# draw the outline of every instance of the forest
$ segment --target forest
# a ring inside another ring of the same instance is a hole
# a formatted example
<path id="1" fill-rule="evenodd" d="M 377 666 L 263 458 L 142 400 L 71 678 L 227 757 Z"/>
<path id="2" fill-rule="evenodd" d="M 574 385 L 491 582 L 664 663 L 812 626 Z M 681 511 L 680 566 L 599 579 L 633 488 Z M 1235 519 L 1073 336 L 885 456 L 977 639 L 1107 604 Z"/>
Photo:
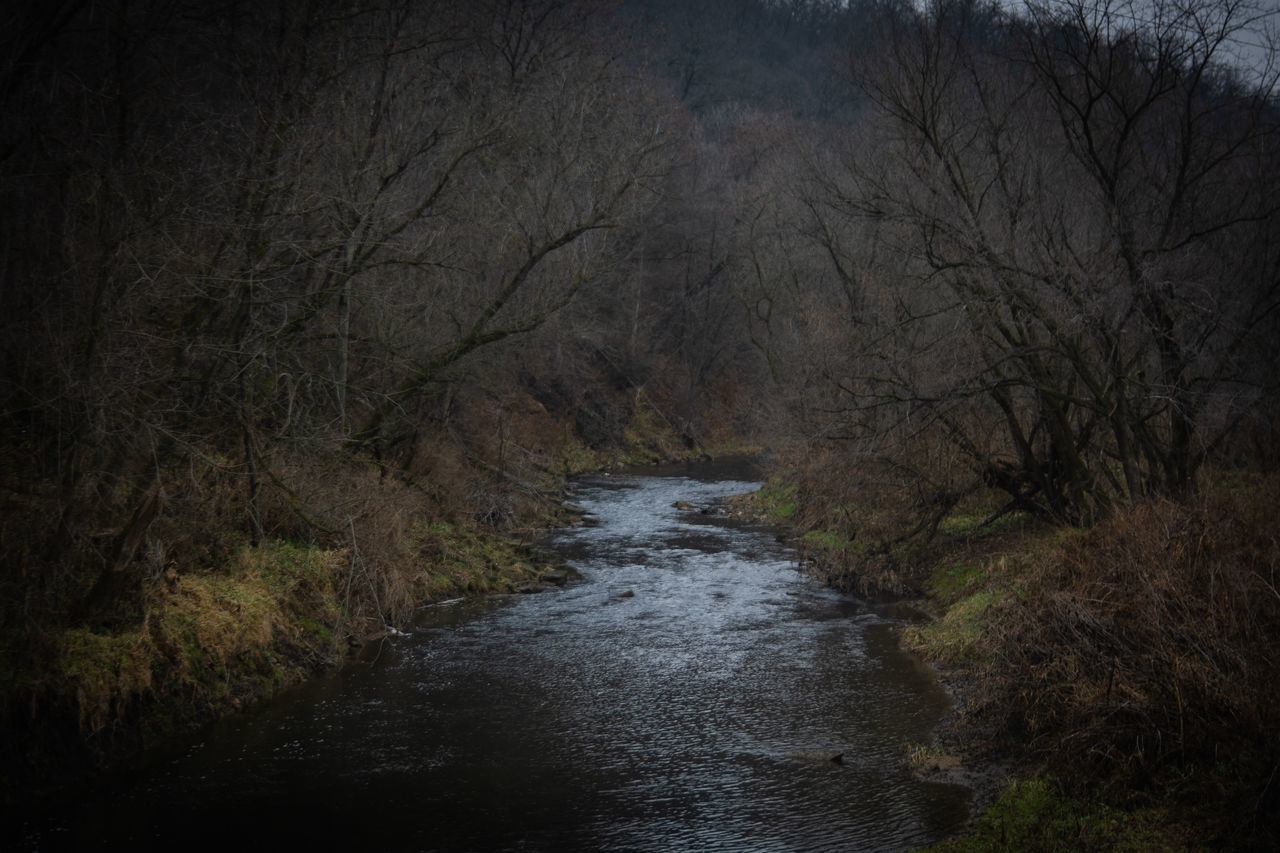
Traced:
<path id="1" fill-rule="evenodd" d="M 1256 848 L 1280 838 L 1280 663 L 1280 442 L 1280 16 L 1263 0 L 473 0 L 324 0 L 206 3 L 187 0 L 22 3 L 0 15 L 0 674 L 5 806 L 334 666 L 360 644 L 403 626 L 422 602 L 544 583 L 556 573 L 530 543 L 539 529 L 571 517 L 562 489 L 574 474 L 624 465 L 753 451 L 772 473 L 756 504 L 791 531 L 814 572 L 858 595 L 928 597 L 940 618 L 903 638 L 928 658 L 969 673 L 963 722 L 1073 810 L 1072 837 L 1083 849 L 1112 849 L 1079 828 L 1120 812 L 1163 833 L 1156 845 Z M 1031 828 L 1047 847 L 1063 819 L 1058 812 Z"/>

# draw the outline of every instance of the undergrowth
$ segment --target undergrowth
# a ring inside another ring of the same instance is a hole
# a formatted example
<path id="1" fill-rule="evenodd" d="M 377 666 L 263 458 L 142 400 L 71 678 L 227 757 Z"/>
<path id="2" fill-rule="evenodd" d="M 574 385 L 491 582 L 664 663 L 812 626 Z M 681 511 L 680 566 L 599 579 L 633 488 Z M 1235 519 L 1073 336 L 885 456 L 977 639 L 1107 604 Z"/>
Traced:
<path id="1" fill-rule="evenodd" d="M 53 667 L 40 675 L 39 702 L 73 708 L 79 726 L 93 746 L 104 749 L 125 733 L 119 731 L 139 715 L 143 736 L 163 735 L 184 724 L 199 722 L 267 695 L 309 673 L 330 665 L 341 651 L 333 631 L 340 619 L 335 587 L 344 562 L 342 553 L 277 541 L 255 549 L 244 547 L 228 573 L 169 574 L 148 592 L 146 614 L 139 625 L 121 630 L 76 626 L 64 632 Z"/>
<path id="2" fill-rule="evenodd" d="M 807 570 L 833 586 L 859 594 L 921 597 L 936 619 L 903 629 L 903 644 L 945 670 L 961 702 L 944 739 L 968 762 L 997 763 L 1031 780 L 1008 790 L 971 840 L 947 850 L 1045 850 L 1278 849 L 1280 841 L 1280 655 L 1280 477 L 1232 475 L 1194 498 L 1136 500 L 1088 529 L 1054 526 L 1008 508 L 1007 499 L 949 468 L 901 475 L 893 466 L 816 451 L 790 469 L 791 524 Z"/>
<path id="3" fill-rule="evenodd" d="M 393 466 L 368 459 L 325 439 L 276 446 L 258 460 L 263 474 L 253 498 L 253 526 L 245 529 L 245 479 L 233 456 L 208 447 L 188 464 L 147 471 L 138 488 L 115 487 L 57 530 L 47 523 L 61 496 L 51 485 L 6 479 L 0 492 L 5 534 L 0 580 L 0 801 L 6 805 L 62 787 L 185 729 L 247 706 L 340 661 L 351 648 L 407 625 L 422 604 L 453 597 L 534 591 L 565 583 L 575 574 L 528 545 L 541 527 L 572 522 L 576 513 L 557 499 L 567 477 L 589 470 L 662 460 L 697 458 L 732 446 L 728 435 L 704 445 L 677 430 L 654 402 L 636 401 L 622 444 L 588 447 L 571 427 L 524 394 L 494 407 L 490 399 L 462 399 L 452 416 L 459 429 L 424 430 Z"/>
<path id="4" fill-rule="evenodd" d="M 982 822 L 973 838 L 945 850 L 1025 849 L 1152 850 L 1186 846 L 1219 849 L 1273 849 L 1280 840 L 1280 720 L 1280 657 L 1280 584 L 1280 476 L 1219 489 L 1187 501 L 1151 500 L 1124 509 L 1089 530 L 1051 529 L 1022 539 L 1015 550 L 976 560 L 946 560 L 936 563 L 924 585 L 940 615 L 934 622 L 904 631 L 905 645 L 941 665 L 961 668 L 965 699 L 961 725 L 990 740 L 988 752 L 1015 757 L 1019 766 L 1037 768 L 1047 775 L 1009 790 Z M 1128 831 L 1134 823 L 1156 833 L 1155 839 Z"/>
<path id="5" fill-rule="evenodd" d="M 929 466 L 929 478 L 879 456 L 853 456 L 831 448 L 810 448 L 802 459 L 784 465 L 775 491 L 785 490 L 786 521 L 793 529 L 806 571 L 833 587 L 867 597 L 923 596 L 931 567 L 942 562 L 973 562 L 1034 533 L 1042 526 L 1026 513 L 1010 509 L 1000 494 L 944 456 L 922 457 Z"/>

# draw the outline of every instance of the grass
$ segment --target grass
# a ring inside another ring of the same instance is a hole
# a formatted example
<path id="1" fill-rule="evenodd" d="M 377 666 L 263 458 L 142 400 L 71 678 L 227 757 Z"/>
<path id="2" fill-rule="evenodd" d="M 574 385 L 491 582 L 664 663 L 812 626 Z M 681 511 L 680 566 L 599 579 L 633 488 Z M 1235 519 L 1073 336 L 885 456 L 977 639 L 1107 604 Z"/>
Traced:
<path id="1" fill-rule="evenodd" d="M 66 691 L 72 698 L 77 711 L 77 721 L 82 732 L 96 734 L 124 715 L 127 706 L 151 687 L 155 651 L 148 632 L 142 629 L 111 633 L 98 633 L 88 627 L 70 629 L 63 635 L 54 676 L 58 689 Z"/>
<path id="2" fill-rule="evenodd" d="M 797 508 L 796 485 L 772 479 L 755 494 L 756 508 L 775 523 L 788 523 L 794 518 Z"/>
<path id="3" fill-rule="evenodd" d="M 71 708 L 86 740 L 104 749 L 137 720 L 144 736 L 156 736 L 243 706 L 332 663 L 340 653 L 332 630 L 340 617 L 334 582 L 342 564 L 342 554 L 285 542 L 273 542 L 256 549 L 243 547 L 229 571 L 168 575 L 148 591 L 145 614 L 140 623 L 124 628 L 71 627 L 60 635 L 53 665 L 39 677 L 38 694 L 47 705 Z"/>
<path id="4" fill-rule="evenodd" d="M 415 562 L 422 567 L 424 587 L 418 599 L 422 603 L 455 596 L 515 592 L 525 585 L 537 581 L 549 568 L 546 556 L 532 546 L 507 540 L 463 525 L 438 520 L 418 524 L 412 529 L 409 550 Z"/>
<path id="5" fill-rule="evenodd" d="M 931 660 L 947 666 L 978 665 L 990 660 L 991 648 L 984 631 L 990 619 L 990 614 L 1003 598 L 1003 592 L 996 590 L 985 590 L 963 597 L 945 611 L 941 617 L 925 625 L 911 626 L 904 630 L 904 643 L 912 650 Z"/>
<path id="6" fill-rule="evenodd" d="M 1010 784 L 982 815 L 971 833 L 962 838 L 948 840 L 923 849 L 929 853 L 989 853 L 993 851 L 1109 851 L 1113 853 L 1139 853 L 1186 850 L 1190 847 L 1179 829 L 1168 824 L 1166 816 L 1156 811 L 1122 811 L 1102 804 L 1085 802 L 1065 795 L 1049 777 L 1038 776 Z"/>
<path id="7" fill-rule="evenodd" d="M 559 476 L 568 479 L 604 467 L 605 455 L 600 451 L 594 450 L 579 441 L 571 440 L 565 443 L 561 450 Z"/>
<path id="8" fill-rule="evenodd" d="M 831 552 L 841 551 L 848 547 L 850 543 L 847 538 L 837 531 L 832 529 L 817 529 L 806 531 L 801 537 L 801 542 L 806 549 L 814 549 Z"/>
<path id="9" fill-rule="evenodd" d="M 967 590 L 977 587 L 987 575 L 985 562 L 958 560 L 939 564 L 925 585 L 926 592 L 936 600 L 947 602 L 955 601 Z"/>
<path id="10" fill-rule="evenodd" d="M 1275 646 L 1280 640 L 1280 599 L 1273 584 L 1280 558 L 1274 524 L 1280 505 L 1280 477 L 1245 489 L 1223 484 L 1187 501 L 1151 500 L 1125 507 L 1090 530 L 1052 529 L 1020 532 L 1015 540 L 992 533 L 991 542 L 1005 547 L 982 554 L 976 539 L 965 554 L 936 562 L 924 586 L 939 615 L 933 622 L 904 629 L 904 644 L 934 662 L 956 668 L 966 702 L 962 716 L 998 737 L 1002 754 L 1042 773 L 1012 787 L 984 814 L 973 836 L 932 848 L 938 850 L 1108 850 L 1273 849 L 1280 832 L 1275 774 L 1280 751 L 1273 734 L 1280 721 Z"/>
<path id="11" fill-rule="evenodd" d="M 938 525 L 938 533 L 945 536 L 987 535 L 1028 529 L 1035 526 L 1035 520 L 1029 514 L 1022 512 L 1009 512 L 992 519 L 991 506 L 974 510 L 957 509 L 945 516 Z"/>

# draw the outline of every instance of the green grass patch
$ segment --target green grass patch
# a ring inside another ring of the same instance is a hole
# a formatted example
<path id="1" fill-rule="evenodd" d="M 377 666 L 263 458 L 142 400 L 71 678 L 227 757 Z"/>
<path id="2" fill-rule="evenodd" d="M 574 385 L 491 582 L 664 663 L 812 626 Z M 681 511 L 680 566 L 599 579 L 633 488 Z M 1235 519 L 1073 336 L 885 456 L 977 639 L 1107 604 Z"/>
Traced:
<path id="1" fill-rule="evenodd" d="M 1111 851 L 1118 853 L 1139 853 L 1143 851 L 1170 851 L 1187 849 L 1187 844 L 1154 813 L 1130 813 L 1100 804 L 1082 802 L 1063 795 L 1050 779 L 1039 777 L 1010 784 L 983 813 L 972 833 L 960 839 L 948 840 L 923 849 L 932 853 L 987 853 L 993 851 Z"/>
<path id="2" fill-rule="evenodd" d="M 606 467 L 607 456 L 600 451 L 591 449 L 581 442 L 571 441 L 562 448 L 560 462 L 560 475 L 567 479 Z"/>
<path id="3" fill-rule="evenodd" d="M 963 536 L 1002 533 L 1025 529 L 1035 522 L 1029 514 L 1021 512 L 1007 513 L 989 522 L 992 512 L 988 510 L 980 511 L 954 511 L 946 516 L 939 524 L 937 533 L 947 536 Z"/>
<path id="4" fill-rule="evenodd" d="M 154 654 L 154 647 L 147 632 L 141 629 L 117 633 L 100 633 L 88 628 L 74 628 L 63 633 L 50 686 L 68 692 L 78 712 L 78 720 L 81 730 L 87 734 L 96 734 L 123 714 L 130 702 L 151 688 Z"/>
<path id="5" fill-rule="evenodd" d="M 82 732 L 90 737 L 137 715 L 143 730 L 159 733 L 233 709 L 300 679 L 339 655 L 332 628 L 340 616 L 333 582 L 343 560 L 335 553 L 285 542 L 272 542 L 255 549 L 244 547 L 225 571 L 170 575 L 148 591 L 145 619 L 129 629 L 112 631 L 81 626 L 66 629 L 59 639 L 54 665 L 41 684 L 42 694 L 75 711 Z"/>
<path id="6" fill-rule="evenodd" d="M 954 513 L 947 516 L 939 523 L 937 533 L 945 535 L 962 535 L 978 530 L 984 519 L 982 515 L 959 513 Z"/>
<path id="7" fill-rule="evenodd" d="M 801 538 L 801 542 L 808 548 L 826 551 L 840 551 L 849 544 L 847 539 L 837 531 L 830 529 L 816 529 L 805 532 Z"/>
<path id="8" fill-rule="evenodd" d="M 411 533 L 409 552 L 425 569 L 421 596 L 429 601 L 461 595 L 476 595 L 513 592 L 537 580 L 547 567 L 546 557 L 533 546 L 511 541 L 484 531 L 444 521 L 436 521 L 417 525 Z"/>
<path id="9" fill-rule="evenodd" d="M 299 628 L 304 631 L 315 635 L 320 642 L 325 645 L 330 645 L 334 642 L 332 632 L 329 626 L 311 617 L 303 617 L 298 619 L 297 623 Z"/>
<path id="10" fill-rule="evenodd" d="M 1002 596 L 999 591 L 988 590 L 971 594 L 957 601 L 939 618 L 928 624 L 908 627 L 904 633 L 904 640 L 912 650 L 930 659 L 946 665 L 968 665 L 981 663 L 989 657 L 990 651 L 984 639 L 984 630 L 990 618 L 989 610 L 998 604 Z"/>
<path id="11" fill-rule="evenodd" d="M 796 488 L 795 484 L 788 484 L 772 480 L 755 493 L 755 499 L 756 507 L 762 514 L 778 523 L 786 523 L 792 520 L 797 509 Z"/>
<path id="12" fill-rule="evenodd" d="M 623 465 L 640 465 L 655 464 L 673 456 L 670 450 L 676 437 L 668 425 L 661 421 L 657 413 L 651 406 L 642 403 L 635 406 L 630 420 L 623 432 L 624 445 L 619 460 Z"/>
<path id="13" fill-rule="evenodd" d="M 944 602 L 954 602 L 967 591 L 975 588 L 987 578 L 986 564 L 978 562 L 954 561 L 938 564 L 925 586 L 926 591 L 937 600 Z"/>

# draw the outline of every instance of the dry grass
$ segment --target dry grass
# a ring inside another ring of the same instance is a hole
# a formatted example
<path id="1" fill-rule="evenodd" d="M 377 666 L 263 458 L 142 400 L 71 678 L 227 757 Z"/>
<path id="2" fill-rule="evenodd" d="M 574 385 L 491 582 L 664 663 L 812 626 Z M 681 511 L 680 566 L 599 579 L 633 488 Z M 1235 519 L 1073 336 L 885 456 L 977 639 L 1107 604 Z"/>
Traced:
<path id="1" fill-rule="evenodd" d="M 1128 801 L 1157 801 L 1193 809 L 1216 828 L 1215 843 L 1247 845 L 1280 837 L 1280 737 L 1280 593 L 1280 477 L 1274 476 L 1251 487 L 1219 492 L 1187 504 L 1162 500 L 1136 505 L 1087 532 L 1065 537 L 1020 578 L 1020 594 L 1010 595 L 986 621 L 984 643 L 992 655 L 986 710 L 1001 720 L 1006 730 L 1024 739 L 1050 770 Z"/>
<path id="2" fill-rule="evenodd" d="M 50 665 L 29 676 L 28 695 L 31 717 L 48 716 L 73 721 L 92 757 L 99 761 L 135 748 L 151 739 L 242 707 L 333 663 L 342 650 L 330 627 L 339 618 L 335 585 L 344 554 L 278 543 L 256 549 L 243 548 L 224 572 L 164 573 L 148 591 L 146 613 L 141 622 L 123 627 L 75 626 L 60 633 Z"/>
<path id="3" fill-rule="evenodd" d="M 374 460 L 352 452 L 338 437 L 321 434 L 267 442 L 249 467 L 238 445 L 187 447 L 160 466 L 140 464 L 84 477 L 73 495 L 31 478 L 0 476 L 0 729 L 0 801 L 130 754 L 156 737 L 239 708 L 336 661 L 350 645 L 407 624 L 421 604 L 453 596 L 541 589 L 568 577 L 521 540 L 551 520 L 556 486 L 568 472 L 577 444 L 570 412 L 550 413 L 527 393 L 460 394 L 449 413 L 429 418 L 385 459 Z M 593 453 L 587 464 L 618 457 L 622 450 Z"/>

